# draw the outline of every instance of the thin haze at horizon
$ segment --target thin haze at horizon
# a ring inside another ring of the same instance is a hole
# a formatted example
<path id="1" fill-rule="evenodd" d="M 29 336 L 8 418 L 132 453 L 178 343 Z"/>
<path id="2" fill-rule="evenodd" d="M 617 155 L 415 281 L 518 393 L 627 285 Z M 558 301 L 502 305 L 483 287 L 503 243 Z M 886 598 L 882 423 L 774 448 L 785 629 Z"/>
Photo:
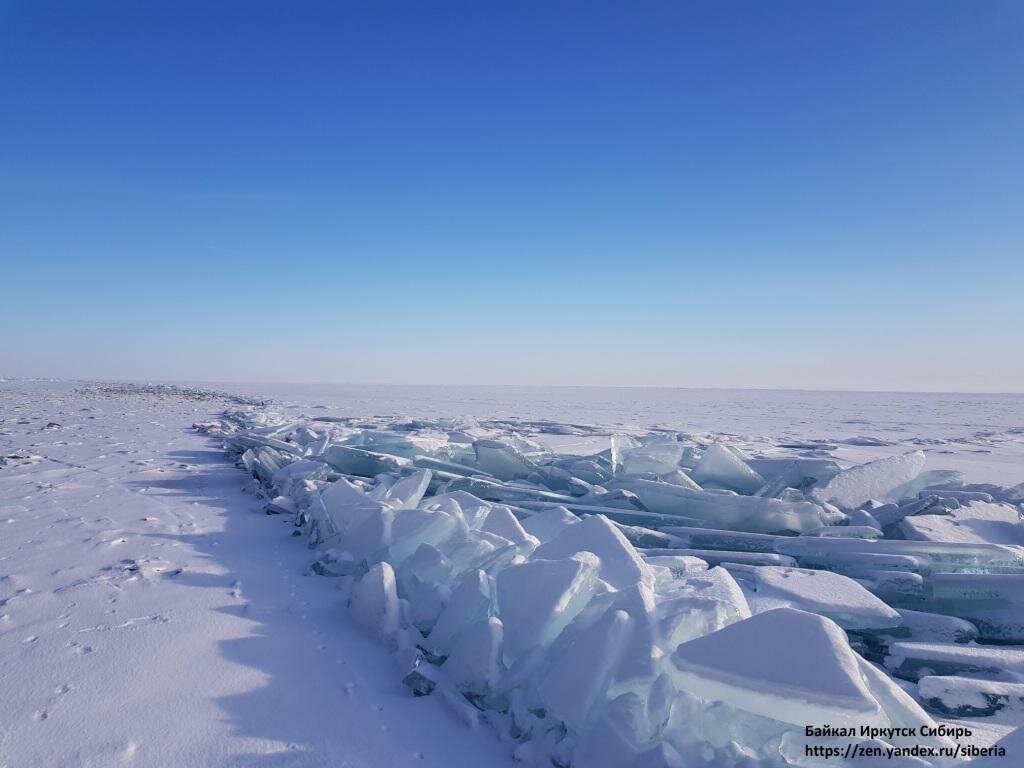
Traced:
<path id="1" fill-rule="evenodd" d="M 17 0 L 0 7 L 0 322 L 0 376 L 273 382 L 302 381 L 1024 392 L 1024 210 L 1024 5 L 1008 2 L 443 2 L 431 3 L 103 2 L 83 4 Z"/>

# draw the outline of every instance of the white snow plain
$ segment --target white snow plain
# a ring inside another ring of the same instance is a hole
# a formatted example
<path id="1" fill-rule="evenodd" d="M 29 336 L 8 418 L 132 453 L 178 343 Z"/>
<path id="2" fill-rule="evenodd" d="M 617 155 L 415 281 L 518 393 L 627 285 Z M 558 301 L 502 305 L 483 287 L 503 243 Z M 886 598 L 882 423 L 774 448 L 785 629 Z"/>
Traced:
<path id="1" fill-rule="evenodd" d="M 961 744 L 988 746 L 1024 722 L 1024 552 L 1020 514 L 1024 491 L 1024 400 L 1022 396 L 594 389 L 222 386 L 258 401 L 199 388 L 0 380 L 0 724 L 0 766 L 145 765 L 500 765 L 515 760 L 541 766 L 843 765 L 843 760 L 809 758 L 803 746 L 844 742 L 804 738 L 802 725 L 970 726 Z M 950 737 L 887 735 L 887 746 L 950 746 Z M 914 764 L 948 765 L 955 761 L 936 755 Z"/>

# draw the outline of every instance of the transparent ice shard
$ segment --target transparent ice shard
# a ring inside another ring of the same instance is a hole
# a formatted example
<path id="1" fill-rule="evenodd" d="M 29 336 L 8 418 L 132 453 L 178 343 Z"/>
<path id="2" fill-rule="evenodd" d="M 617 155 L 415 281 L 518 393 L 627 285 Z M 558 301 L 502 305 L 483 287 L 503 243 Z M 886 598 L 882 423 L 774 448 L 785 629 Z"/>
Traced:
<path id="1" fill-rule="evenodd" d="M 652 474 L 657 476 L 678 471 L 684 445 L 674 440 L 659 439 L 649 441 L 635 447 L 623 448 L 613 453 L 614 472 L 615 476 L 624 475 L 633 475 Z"/>
<path id="2" fill-rule="evenodd" d="M 691 490 L 669 484 L 637 479 L 629 482 L 629 487 L 651 512 L 683 517 L 696 521 L 707 527 L 761 533 L 791 532 L 800 533 L 822 527 L 835 521 L 819 505 L 807 501 L 791 502 L 775 499 Z"/>
<path id="3" fill-rule="evenodd" d="M 344 478 L 339 478 L 322 491 L 319 496 L 319 502 L 327 519 L 332 527 L 333 532 L 342 535 L 346 534 L 372 516 L 380 513 L 384 506 L 381 502 L 372 499 L 360 489 Z"/>
<path id="4" fill-rule="evenodd" d="M 752 469 L 733 451 L 720 444 L 715 443 L 708 447 L 690 474 L 691 478 L 704 488 L 718 488 L 731 490 L 744 494 L 753 494 L 765 485 L 765 479 Z"/>
<path id="5" fill-rule="evenodd" d="M 537 464 L 525 457 L 518 449 L 495 440 L 484 439 L 473 442 L 473 447 L 476 453 L 476 465 L 493 476 L 501 480 L 506 481 L 520 477 L 524 477 L 537 469 Z"/>
<path id="6" fill-rule="evenodd" d="M 400 473 L 404 468 L 413 466 L 411 460 L 406 458 L 389 455 L 347 446 L 334 444 L 328 447 L 320 457 L 325 462 L 340 473 L 365 477 L 372 477 L 385 473 Z"/>

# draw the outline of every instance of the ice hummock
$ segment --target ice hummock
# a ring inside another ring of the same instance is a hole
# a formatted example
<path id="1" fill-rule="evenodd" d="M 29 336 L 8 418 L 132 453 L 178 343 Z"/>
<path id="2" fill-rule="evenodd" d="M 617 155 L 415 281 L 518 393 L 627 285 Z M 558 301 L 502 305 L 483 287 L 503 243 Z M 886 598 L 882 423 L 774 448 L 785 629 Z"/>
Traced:
<path id="1" fill-rule="evenodd" d="M 799 726 L 830 723 L 837 725 L 888 725 L 884 710 L 863 681 L 857 655 L 850 647 L 845 634 L 837 625 L 821 616 L 790 608 L 776 608 L 680 645 L 671 657 L 674 667 L 672 676 L 677 686 L 706 701 L 723 701 L 736 709 Z"/>
<path id="2" fill-rule="evenodd" d="M 314 550 L 313 571 L 336 577 L 349 593 L 353 619 L 366 633 L 413 659 L 405 684 L 418 695 L 438 695 L 470 721 L 481 711 L 516 747 L 517 756 L 549 765 L 673 765 L 696 753 L 726 765 L 741 754 L 766 762 L 799 757 L 794 735 L 806 723 L 918 725 L 931 719 L 911 694 L 956 713 L 991 710 L 957 703 L 995 695 L 999 717 L 1016 716 L 1015 684 L 1024 677 L 1010 643 L 1024 642 L 1019 580 L 1024 577 L 1024 549 L 1018 546 L 1017 489 L 966 485 L 954 472 L 924 470 L 924 453 L 916 451 L 840 470 L 824 442 L 748 454 L 730 442 L 657 431 L 611 435 L 604 450 L 574 456 L 545 448 L 512 419 L 485 425 L 422 420 L 365 424 L 289 421 L 273 426 L 263 414 L 250 436 L 246 415 L 216 426 L 266 493 L 275 513 L 290 513 Z M 1002 642 L 998 652 L 970 644 L 976 640 Z M 545 435 L 579 433 L 543 425 Z M 996 665 L 1003 664 L 1013 679 L 997 678 Z"/>

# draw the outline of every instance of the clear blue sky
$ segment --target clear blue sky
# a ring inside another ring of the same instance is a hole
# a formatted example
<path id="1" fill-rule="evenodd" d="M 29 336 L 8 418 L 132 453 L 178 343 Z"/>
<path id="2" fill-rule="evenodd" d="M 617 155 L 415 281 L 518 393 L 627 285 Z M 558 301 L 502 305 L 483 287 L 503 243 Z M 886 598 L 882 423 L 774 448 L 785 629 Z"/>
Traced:
<path id="1" fill-rule="evenodd" d="M 1016 2 L 502 2 L 64 2 L 0 0 L 0 375 L 225 380 L 508 383 L 1024 391 L 1024 4 Z"/>

